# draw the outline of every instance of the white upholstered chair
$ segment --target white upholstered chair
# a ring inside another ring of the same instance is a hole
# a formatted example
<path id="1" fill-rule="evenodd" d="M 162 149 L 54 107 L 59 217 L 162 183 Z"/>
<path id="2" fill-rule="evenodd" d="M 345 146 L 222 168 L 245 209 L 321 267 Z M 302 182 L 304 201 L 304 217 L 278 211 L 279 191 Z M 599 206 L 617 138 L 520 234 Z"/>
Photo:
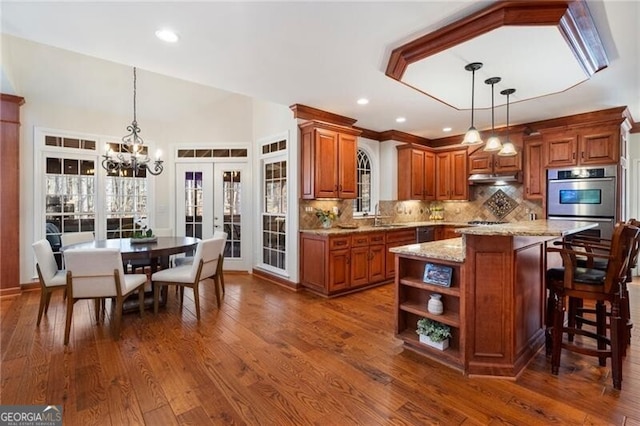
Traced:
<path id="1" fill-rule="evenodd" d="M 77 300 L 86 299 L 95 299 L 99 322 L 99 312 L 98 305 L 100 301 L 106 298 L 115 298 L 115 311 L 112 323 L 112 331 L 114 340 L 118 340 L 120 336 L 120 326 L 122 314 L 123 303 L 126 297 L 134 291 L 138 291 L 140 313 L 142 317 L 144 310 L 144 286 L 147 281 L 147 276 L 143 274 L 125 274 L 120 249 L 105 248 L 85 250 L 73 249 L 65 250 L 64 254 L 67 273 L 67 310 L 65 330 L 65 346 L 68 343 L 74 304 Z"/>
<path id="2" fill-rule="evenodd" d="M 222 231 L 215 231 L 213 237 L 214 238 L 222 238 L 226 241 L 223 245 L 222 251 L 218 260 L 217 269 L 214 279 L 221 289 L 223 296 L 225 293 L 225 287 L 223 270 L 224 256 L 224 249 L 226 245 L 227 233 Z M 174 262 L 175 266 L 187 265 L 193 263 L 193 256 L 185 256 L 183 257 L 175 257 Z M 219 300 L 218 303 L 219 306 Z"/>
<path id="3" fill-rule="evenodd" d="M 37 321 L 37 326 L 39 326 L 41 321 L 42 315 L 48 311 L 51 296 L 53 291 L 66 288 L 66 272 L 63 270 L 58 270 L 58 266 L 51 246 L 47 239 L 42 239 L 32 244 L 36 259 L 36 267 L 41 288 L 41 292 L 39 309 Z"/>
<path id="4" fill-rule="evenodd" d="M 93 232 L 89 231 L 84 232 L 66 233 L 61 235 L 61 241 L 63 248 L 70 245 L 82 243 L 92 241 L 95 239 Z"/>
<path id="5" fill-rule="evenodd" d="M 215 277 L 218 266 L 218 261 L 224 248 L 225 238 L 214 238 L 203 240 L 198 243 L 192 264 L 188 264 L 175 267 L 156 272 L 152 276 L 152 281 L 154 292 L 154 313 L 157 313 L 160 293 L 160 287 L 164 285 L 174 285 L 182 287 L 192 287 L 194 294 L 194 299 L 197 319 L 200 320 L 199 283 L 208 278 L 214 278 L 217 303 L 220 307 L 220 289 L 216 278 Z M 180 295 L 180 301 L 182 306 L 184 292 L 181 288 Z"/>

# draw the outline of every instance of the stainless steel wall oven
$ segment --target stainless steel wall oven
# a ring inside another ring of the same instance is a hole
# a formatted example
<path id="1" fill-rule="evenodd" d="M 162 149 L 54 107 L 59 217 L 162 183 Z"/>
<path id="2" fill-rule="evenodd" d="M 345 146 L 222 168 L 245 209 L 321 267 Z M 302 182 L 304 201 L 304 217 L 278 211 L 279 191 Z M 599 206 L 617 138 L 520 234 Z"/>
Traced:
<path id="1" fill-rule="evenodd" d="M 593 233 L 604 238 L 611 238 L 615 222 L 617 201 L 617 165 L 588 168 L 573 168 L 551 169 L 547 170 L 547 218 L 551 220 L 557 219 L 564 220 L 579 220 L 599 223 L 599 227 Z"/>

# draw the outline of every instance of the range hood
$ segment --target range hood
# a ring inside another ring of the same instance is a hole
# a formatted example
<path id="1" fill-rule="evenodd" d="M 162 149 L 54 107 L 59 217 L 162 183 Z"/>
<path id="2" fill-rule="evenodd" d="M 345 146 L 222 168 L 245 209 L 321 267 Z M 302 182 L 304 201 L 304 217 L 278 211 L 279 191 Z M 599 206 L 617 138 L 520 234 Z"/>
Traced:
<path id="1" fill-rule="evenodd" d="M 512 183 L 522 183 L 521 174 L 518 172 L 511 172 L 509 173 L 481 174 L 473 174 L 469 176 L 468 181 L 469 185 L 487 184 L 494 185 L 498 185 Z"/>

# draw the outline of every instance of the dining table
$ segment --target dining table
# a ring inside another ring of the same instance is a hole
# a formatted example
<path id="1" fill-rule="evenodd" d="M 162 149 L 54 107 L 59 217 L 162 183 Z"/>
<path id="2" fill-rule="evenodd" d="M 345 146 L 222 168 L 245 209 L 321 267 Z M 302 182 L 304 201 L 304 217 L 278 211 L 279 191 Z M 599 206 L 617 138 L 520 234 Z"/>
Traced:
<path id="1" fill-rule="evenodd" d="M 134 269 L 132 265 L 148 264 L 151 274 L 158 270 L 170 267 L 170 256 L 194 251 L 200 239 L 192 237 L 174 236 L 176 237 L 158 237 L 151 239 L 138 240 L 130 238 L 98 239 L 91 241 L 79 243 L 61 247 L 60 251 L 64 254 L 65 250 L 75 249 L 118 248 L 121 253 L 125 272 L 130 272 Z M 137 296 L 124 302 L 123 312 L 135 311 L 137 307 Z M 145 306 L 148 308 L 153 306 L 153 292 L 148 290 L 145 294 Z M 166 286 L 163 287 L 161 294 L 160 305 L 166 304 L 167 297 Z"/>

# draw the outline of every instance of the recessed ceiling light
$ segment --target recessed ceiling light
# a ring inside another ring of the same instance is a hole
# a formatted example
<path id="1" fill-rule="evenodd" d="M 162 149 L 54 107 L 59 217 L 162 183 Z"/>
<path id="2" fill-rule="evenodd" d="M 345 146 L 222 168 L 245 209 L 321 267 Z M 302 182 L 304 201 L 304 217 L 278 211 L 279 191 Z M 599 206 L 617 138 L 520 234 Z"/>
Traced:
<path id="1" fill-rule="evenodd" d="M 441 130 L 444 132 L 449 132 L 453 129 L 450 127 L 445 127 Z"/>
<path id="2" fill-rule="evenodd" d="M 365 105 L 369 103 L 369 100 L 365 98 L 361 98 L 357 100 L 357 104 L 361 105 Z"/>
<path id="3" fill-rule="evenodd" d="M 155 32 L 156 37 L 157 37 L 161 40 L 170 43 L 174 43 L 178 41 L 178 36 L 173 30 L 167 29 L 160 29 Z"/>
<path id="4" fill-rule="evenodd" d="M 406 118 L 404 117 L 399 117 L 394 120 L 398 123 L 402 123 L 406 122 Z"/>

